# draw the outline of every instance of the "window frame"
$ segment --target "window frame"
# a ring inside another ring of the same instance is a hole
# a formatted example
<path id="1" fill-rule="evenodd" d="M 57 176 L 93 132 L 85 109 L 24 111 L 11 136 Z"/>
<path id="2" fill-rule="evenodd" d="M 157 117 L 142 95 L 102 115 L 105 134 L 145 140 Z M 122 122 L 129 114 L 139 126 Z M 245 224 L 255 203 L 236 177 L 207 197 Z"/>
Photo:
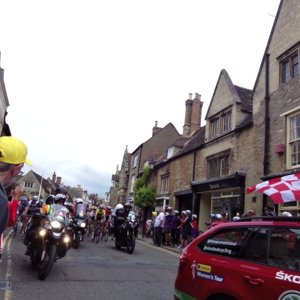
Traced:
<path id="1" fill-rule="evenodd" d="M 206 177 L 207 175 L 207 179 L 220 178 L 221 178 L 225 177 L 229 175 L 230 165 L 229 167 L 230 157 L 230 151 L 227 151 L 220 153 L 210 156 L 206 158 L 207 172 Z"/>
<path id="2" fill-rule="evenodd" d="M 169 176 L 170 178 L 169 174 L 163 174 L 165 175 L 161 175 L 161 181 L 160 192 L 161 194 L 165 194 L 169 192 Z"/>
<path id="3" fill-rule="evenodd" d="M 287 167 L 291 169 L 298 168 L 300 167 L 300 110 L 291 114 L 286 116 L 286 136 L 287 146 L 286 157 Z M 295 119 L 296 121 L 294 122 L 296 126 L 295 125 L 292 129 L 292 120 Z M 294 147 L 298 147 L 298 151 L 293 151 Z M 293 156 L 297 156 L 298 158 L 293 159 Z M 297 123 L 296 117 L 298 120 L 298 125 L 297 127 Z M 298 133 L 296 132 L 299 131 Z M 298 163 L 295 162 L 297 161 Z"/>
<path id="4" fill-rule="evenodd" d="M 280 84 L 285 84 L 287 83 L 294 78 L 298 77 L 300 72 L 299 67 L 299 54 L 300 44 L 297 44 L 297 45 L 293 47 L 286 52 L 280 57 L 278 59 L 280 68 L 279 69 L 279 78 Z"/>
<path id="5" fill-rule="evenodd" d="M 209 139 L 214 138 L 222 135 L 232 130 L 231 125 L 232 127 L 232 108 L 223 111 L 213 117 L 209 120 Z"/>

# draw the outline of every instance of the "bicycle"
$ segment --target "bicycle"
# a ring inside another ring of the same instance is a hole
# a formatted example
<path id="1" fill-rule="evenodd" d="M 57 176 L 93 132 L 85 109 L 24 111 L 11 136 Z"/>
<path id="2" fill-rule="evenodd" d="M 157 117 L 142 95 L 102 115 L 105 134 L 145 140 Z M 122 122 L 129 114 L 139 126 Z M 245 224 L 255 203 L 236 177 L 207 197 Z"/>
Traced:
<path id="1" fill-rule="evenodd" d="M 97 244 L 99 242 L 101 234 L 101 225 L 99 220 L 95 221 L 97 222 L 94 229 L 94 234 L 92 240 L 93 242 L 94 240 Z"/>

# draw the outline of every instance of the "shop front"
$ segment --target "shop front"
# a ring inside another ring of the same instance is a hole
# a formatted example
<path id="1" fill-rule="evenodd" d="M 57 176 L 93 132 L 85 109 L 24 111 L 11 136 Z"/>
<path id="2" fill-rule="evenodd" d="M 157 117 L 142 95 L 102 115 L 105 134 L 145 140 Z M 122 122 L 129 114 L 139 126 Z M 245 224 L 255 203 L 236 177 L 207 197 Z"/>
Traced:
<path id="1" fill-rule="evenodd" d="M 232 175 L 221 178 L 205 180 L 203 181 L 192 181 L 192 191 L 198 196 L 195 198 L 199 199 L 199 226 L 201 231 L 207 230 L 207 226 L 206 224 L 212 221 L 211 215 L 216 214 L 221 214 L 226 219 L 231 220 L 237 213 L 242 215 L 244 211 L 245 187 L 245 174 L 240 172 L 236 172 Z"/>

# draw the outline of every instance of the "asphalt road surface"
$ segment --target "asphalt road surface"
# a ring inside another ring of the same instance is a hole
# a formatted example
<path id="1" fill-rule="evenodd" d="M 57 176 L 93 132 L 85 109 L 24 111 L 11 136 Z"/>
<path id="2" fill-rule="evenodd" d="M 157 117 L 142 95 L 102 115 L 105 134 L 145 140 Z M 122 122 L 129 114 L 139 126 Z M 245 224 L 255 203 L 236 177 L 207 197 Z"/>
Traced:
<path id="1" fill-rule="evenodd" d="M 126 300 L 162 300 L 173 299 L 174 283 L 178 266 L 179 254 L 165 249 L 153 246 L 150 240 L 138 239 L 134 253 L 129 255 L 124 248 L 117 250 L 111 238 L 107 242 L 101 241 L 97 244 L 87 238 L 80 245 L 78 249 L 70 249 L 66 256 L 55 263 L 49 275 L 43 282 L 37 278 L 37 271 L 32 267 L 28 256 L 24 255 L 25 247 L 20 236 L 12 237 L 7 232 L 5 239 L 5 245 L 0 266 L 0 299 L 7 300 L 53 300 L 94 299 L 115 300 L 119 299 Z"/>

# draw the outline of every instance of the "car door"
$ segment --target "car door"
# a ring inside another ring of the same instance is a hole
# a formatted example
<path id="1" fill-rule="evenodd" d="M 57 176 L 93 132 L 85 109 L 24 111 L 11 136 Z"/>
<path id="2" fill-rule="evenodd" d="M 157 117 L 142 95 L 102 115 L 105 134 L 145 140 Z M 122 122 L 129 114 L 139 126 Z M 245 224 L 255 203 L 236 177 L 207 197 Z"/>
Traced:
<path id="1" fill-rule="evenodd" d="M 197 292 L 198 297 L 207 297 L 213 294 L 220 293 L 233 296 L 238 299 L 258 299 L 256 297 L 268 299 L 282 299 L 278 297 L 285 297 L 285 293 L 290 293 L 294 296 L 298 293 L 300 286 L 297 282 L 300 281 L 299 270 L 284 268 L 270 262 L 269 253 L 272 248 L 277 249 L 282 248 L 274 242 L 274 238 L 279 235 L 283 236 L 284 233 L 274 229 L 271 231 L 268 227 L 250 226 L 239 226 L 241 227 L 224 228 L 214 233 L 202 243 L 198 245 L 200 251 L 196 252 L 194 256 L 197 267 L 195 276 Z"/>

